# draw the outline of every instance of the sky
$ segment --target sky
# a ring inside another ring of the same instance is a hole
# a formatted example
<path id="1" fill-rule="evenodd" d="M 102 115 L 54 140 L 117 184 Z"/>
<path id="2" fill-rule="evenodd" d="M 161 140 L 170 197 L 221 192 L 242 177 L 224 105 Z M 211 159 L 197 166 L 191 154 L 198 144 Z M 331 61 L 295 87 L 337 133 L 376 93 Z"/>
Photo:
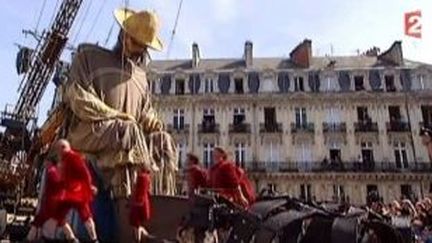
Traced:
<path id="1" fill-rule="evenodd" d="M 176 33 L 172 42 L 170 40 L 180 0 L 84 0 L 70 33 L 69 44 L 74 45 L 84 42 L 97 42 L 102 46 L 113 47 L 118 31 L 118 25 L 114 22 L 112 13 L 117 7 L 126 6 L 135 9 L 148 9 L 157 11 L 162 23 L 161 36 L 166 48 L 171 43 L 169 57 L 166 50 L 160 53 L 152 53 L 153 59 L 182 59 L 191 57 L 191 46 L 194 41 L 198 43 L 202 58 L 233 57 L 242 58 L 244 42 L 249 39 L 254 45 L 254 56 L 263 57 L 288 57 L 291 50 L 305 38 L 312 39 L 313 56 L 336 55 L 355 55 L 375 46 L 385 51 L 396 40 L 402 40 L 404 58 L 428 63 L 432 63 L 432 0 L 426 0 L 290 0 L 183 0 Z M 23 77 L 16 75 L 15 60 L 18 49 L 15 43 L 32 47 L 37 43 L 32 38 L 23 34 L 22 29 L 39 30 L 48 29 L 56 7 L 60 5 L 61 0 L 45 0 L 45 6 L 41 12 L 44 0 L 0 0 L 8 3 L 1 6 L 3 10 L 0 19 L 2 26 L 0 44 L 0 111 L 8 104 L 14 104 L 18 98 L 18 86 Z M 422 10 L 422 40 L 404 36 L 404 12 Z M 53 96 L 53 85 L 50 84 L 38 109 L 41 123 L 44 118 Z M 70 52 L 66 51 L 62 56 L 63 60 L 70 61 Z"/>

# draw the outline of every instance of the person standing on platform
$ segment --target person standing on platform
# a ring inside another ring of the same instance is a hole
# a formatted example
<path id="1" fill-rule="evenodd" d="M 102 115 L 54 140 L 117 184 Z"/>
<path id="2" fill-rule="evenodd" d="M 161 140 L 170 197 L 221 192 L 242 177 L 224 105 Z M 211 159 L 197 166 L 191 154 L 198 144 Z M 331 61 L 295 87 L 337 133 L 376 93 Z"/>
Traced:
<path id="1" fill-rule="evenodd" d="M 147 230 L 145 229 L 144 224 L 146 221 L 150 220 L 151 216 L 151 201 L 150 197 L 151 183 L 151 178 L 150 173 L 147 169 L 142 169 L 137 176 L 136 181 L 131 198 L 130 207 L 130 224 L 133 228 L 135 241 L 137 242 L 141 242 L 143 236 L 146 237 L 149 235 Z"/>
<path id="2" fill-rule="evenodd" d="M 206 170 L 201 166 L 199 160 L 197 156 L 191 153 L 187 153 L 187 167 L 186 172 L 187 180 L 188 194 L 189 198 L 192 198 L 194 194 L 195 196 L 196 191 L 200 189 L 201 188 L 207 188 L 208 184 L 208 174 Z"/>
<path id="3" fill-rule="evenodd" d="M 248 207 L 248 201 L 244 195 L 241 188 L 241 182 L 240 178 L 238 174 L 236 165 L 227 159 L 227 154 L 223 148 L 219 147 L 215 147 L 213 151 L 213 159 L 215 163 L 210 169 L 209 174 L 209 187 L 216 191 L 222 196 L 235 203 L 240 205 L 244 207 Z"/>
<path id="4" fill-rule="evenodd" d="M 93 199 L 93 195 L 97 193 L 97 188 L 93 185 L 91 176 L 83 156 L 77 152 L 73 150 L 67 140 L 61 139 L 56 143 L 56 149 L 60 160 L 59 169 L 60 167 L 61 183 L 63 184 L 64 192 L 60 198 L 56 212 L 56 219 L 59 227 L 63 227 L 67 240 L 77 240 L 72 230 L 65 221 L 66 216 L 71 209 L 76 209 L 85 227 L 92 242 L 97 242 L 96 228 L 93 219 L 90 205 Z"/>

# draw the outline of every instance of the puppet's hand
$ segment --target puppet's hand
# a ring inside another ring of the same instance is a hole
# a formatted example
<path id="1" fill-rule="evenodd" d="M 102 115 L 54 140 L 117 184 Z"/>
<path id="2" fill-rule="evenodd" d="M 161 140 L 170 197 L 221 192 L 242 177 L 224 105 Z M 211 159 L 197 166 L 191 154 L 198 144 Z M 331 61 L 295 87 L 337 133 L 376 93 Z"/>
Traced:
<path id="1" fill-rule="evenodd" d="M 91 188 L 92 191 L 95 196 L 98 192 L 98 190 L 96 186 L 92 185 Z"/>

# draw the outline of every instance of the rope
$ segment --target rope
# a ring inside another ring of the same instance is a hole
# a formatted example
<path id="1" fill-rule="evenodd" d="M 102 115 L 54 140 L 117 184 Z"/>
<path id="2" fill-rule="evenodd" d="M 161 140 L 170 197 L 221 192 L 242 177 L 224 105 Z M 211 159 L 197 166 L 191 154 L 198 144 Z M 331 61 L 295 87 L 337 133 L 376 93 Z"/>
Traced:
<path id="1" fill-rule="evenodd" d="M 46 4 L 46 0 L 44 0 L 42 4 L 41 10 L 40 10 L 36 25 L 34 30 L 36 31 L 34 32 L 37 32 L 43 13 L 45 9 Z"/>
<path id="2" fill-rule="evenodd" d="M 170 55 L 172 45 L 176 31 L 177 26 L 181 11 L 181 7 L 182 7 L 183 0 L 180 0 L 179 6 L 178 8 L 176 17 L 173 29 L 171 35 L 171 36 L 168 47 L 167 51 L 167 55 L 166 58 L 168 59 Z"/>
<path id="3" fill-rule="evenodd" d="M 95 26 L 98 21 L 98 20 L 103 9 L 106 4 L 106 0 L 104 0 L 101 5 L 101 7 L 100 7 L 98 12 L 97 13 L 92 25 L 87 34 L 85 38 L 86 42 L 87 41 Z"/>

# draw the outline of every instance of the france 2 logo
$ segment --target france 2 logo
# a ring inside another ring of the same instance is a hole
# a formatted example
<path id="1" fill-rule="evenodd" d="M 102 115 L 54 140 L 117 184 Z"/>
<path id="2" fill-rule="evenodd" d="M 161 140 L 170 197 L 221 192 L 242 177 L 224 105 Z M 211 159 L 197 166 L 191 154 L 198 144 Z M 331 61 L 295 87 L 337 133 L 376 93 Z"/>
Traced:
<path id="1" fill-rule="evenodd" d="M 405 35 L 410 36 L 416 38 L 421 38 L 422 36 L 422 30 L 421 19 L 422 15 L 420 10 L 416 10 L 418 11 L 414 11 L 405 13 L 405 20 L 404 18 L 405 26 Z"/>

